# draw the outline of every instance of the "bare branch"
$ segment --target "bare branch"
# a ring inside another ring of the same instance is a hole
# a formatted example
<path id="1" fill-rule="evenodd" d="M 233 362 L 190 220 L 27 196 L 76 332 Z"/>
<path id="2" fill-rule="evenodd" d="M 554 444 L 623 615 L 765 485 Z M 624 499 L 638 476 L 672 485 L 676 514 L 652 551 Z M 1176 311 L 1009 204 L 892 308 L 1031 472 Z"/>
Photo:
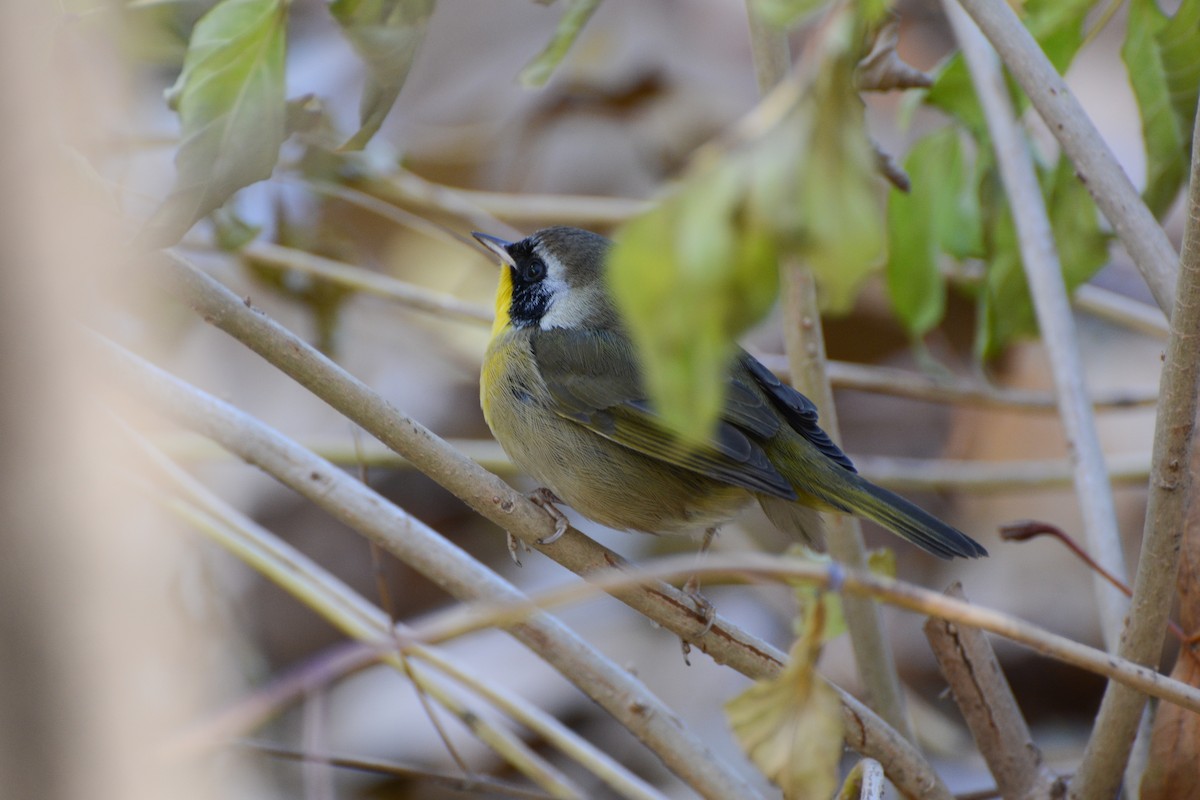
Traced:
<path id="1" fill-rule="evenodd" d="M 1078 175 L 1115 231 L 1149 286 L 1156 301 L 1168 316 L 1173 311 L 1177 256 L 1165 233 L 1148 209 L 1090 119 L 1048 58 L 1005 0 L 958 0 L 989 40 L 1075 166 Z"/>
<path id="2" fill-rule="evenodd" d="M 1171 335 L 1168 340 L 1160 384 L 1160 407 L 1155 431 L 1149 501 L 1128 623 L 1119 650 L 1123 657 L 1148 665 L 1158 664 L 1178 567 L 1180 543 L 1193 484 L 1190 468 L 1197 407 L 1197 387 L 1200 382 L 1200 236 L 1200 147 L 1193 147 L 1187 219 Z M 1120 782 L 1146 698 L 1117 685 L 1108 685 L 1093 734 L 1071 787 L 1071 798 L 1103 797 L 1115 794 Z M 1194 126 L 1200 134 L 1200 108 Z"/>
<path id="3" fill-rule="evenodd" d="M 1016 227 L 1021 255 L 1043 341 L 1051 361 L 1059 408 L 1075 470 L 1075 483 L 1086 535 L 1092 554 L 1105 569 L 1123 580 L 1126 572 L 1112 493 L 1086 389 L 1077 336 L 1060 265 L 1037 177 L 1024 141 L 1017 126 L 1002 73 L 989 44 L 955 0 L 944 0 L 944 6 L 965 58 L 990 131 L 1002 179 Z M 1109 651 L 1115 651 L 1128 604 L 1124 597 L 1096 575 L 1092 580 L 1105 641 Z"/>
<path id="4" fill-rule="evenodd" d="M 1003 797 L 1031 800 L 1061 796 L 1066 786 L 1045 765 L 988 640 L 981 630 L 960 626 L 931 617 L 923 627 L 944 676 Z M 961 584 L 956 582 L 946 592 L 950 597 L 966 600 Z"/>
<path id="5" fill-rule="evenodd" d="M 252 263 L 293 270 L 320 277 L 363 293 L 372 294 L 414 309 L 483 324 L 490 324 L 494 315 L 490 308 L 463 301 L 454 296 L 434 291 L 359 267 L 301 250 L 261 241 L 256 241 L 248 244 L 237 254 Z"/>

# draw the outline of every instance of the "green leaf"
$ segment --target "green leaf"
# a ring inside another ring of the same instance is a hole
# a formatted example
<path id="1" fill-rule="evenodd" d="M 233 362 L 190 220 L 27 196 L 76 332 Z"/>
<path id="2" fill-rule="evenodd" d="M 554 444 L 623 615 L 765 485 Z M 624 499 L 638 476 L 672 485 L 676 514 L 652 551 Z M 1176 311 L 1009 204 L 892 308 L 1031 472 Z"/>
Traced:
<path id="1" fill-rule="evenodd" d="M 981 300 L 981 326 L 976 350 L 983 359 L 993 357 L 1015 338 L 1036 334 L 1038 327 L 1019 250 L 1019 244 L 1009 208 L 1004 203 L 989 223 L 988 271 Z M 1075 175 L 1072 163 L 1062 155 L 1053 169 L 1040 171 L 1043 193 L 1066 287 L 1069 292 L 1089 279 L 1108 259 L 1108 235 L 1101 230 L 1097 211 L 1091 196 Z"/>
<path id="2" fill-rule="evenodd" d="M 854 85 L 854 69 L 858 56 L 849 46 L 827 58 L 799 111 L 809 127 L 796 177 L 798 184 L 796 216 L 802 226 L 799 251 L 811 267 L 821 289 L 822 306 L 833 313 L 848 310 L 866 276 L 882 262 L 886 238 L 879 195 L 875 153 L 866 132 L 863 104 Z"/>
<path id="3" fill-rule="evenodd" d="M 892 188 L 888 202 L 888 260 L 885 273 L 890 297 L 898 316 L 913 338 L 920 338 L 942 320 L 945 304 L 945 284 L 939 266 L 939 254 L 944 251 L 957 258 L 979 257 L 983 255 L 981 221 L 974 177 L 966 161 L 961 135 L 954 128 L 944 128 L 925 137 L 914 146 L 904 162 L 913 187 L 908 194 Z"/>
<path id="4" fill-rule="evenodd" d="M 1143 196 L 1152 213 L 1160 217 L 1170 208 L 1186 177 L 1200 78 L 1200 0 L 1186 0 L 1172 19 L 1162 13 L 1154 0 L 1132 0 L 1122 54 L 1139 107 L 1146 157 L 1146 185 Z"/>
<path id="5" fill-rule="evenodd" d="M 643 358 L 648 389 L 666 424 L 683 437 L 697 441 L 709 434 L 724 402 L 725 378 L 735 337 L 767 311 L 773 301 L 778 280 L 775 249 L 766 230 L 747 211 L 745 172 L 735 160 L 716 164 L 689 177 L 685 189 L 675 193 L 657 209 L 628 223 L 617 233 L 607 272 L 611 289 L 629 324 L 630 332 Z"/>
<path id="6" fill-rule="evenodd" d="M 824 608 L 818 603 L 806 616 L 805 632 L 792 648 L 788 664 L 777 677 L 758 682 L 726 704 L 725 710 L 734 734 L 745 753 L 766 776 L 782 789 L 785 798 L 829 798 L 838 788 L 838 765 L 843 749 L 843 737 L 839 699 L 830 686 L 817 677 L 814 667 L 824 627 Z"/>
<path id="7" fill-rule="evenodd" d="M 777 265 L 782 250 L 803 257 L 814 269 L 826 307 L 847 308 L 866 274 L 882 260 L 884 237 L 874 151 L 866 135 L 862 104 L 853 85 L 853 72 L 865 40 L 857 20 L 843 7 L 826 23 L 813 45 L 814 76 L 800 87 L 794 102 L 778 109 L 778 123 L 701 152 L 680 183 L 655 210 L 624 225 L 615 235 L 607 272 L 611 288 L 645 364 L 646 388 L 667 425 L 683 438 L 696 441 L 709 435 L 723 403 L 726 373 L 734 339 L 768 310 L 777 292 Z"/>
<path id="8" fill-rule="evenodd" d="M 576 41 L 582 30 L 599 5 L 600 0 L 570 0 L 551 39 L 541 53 L 534 58 L 521 72 L 518 79 L 521 84 L 528 88 L 539 88 L 545 84 Z"/>
<path id="9" fill-rule="evenodd" d="M 342 146 L 344 150 L 361 150 L 379 129 L 398 97 L 415 57 L 434 7 L 434 0 L 333 0 L 329 5 L 330 13 L 367 69 L 367 78 L 360 104 L 360 129 Z"/>
<path id="10" fill-rule="evenodd" d="M 194 223 L 225 202 L 236 190 L 270 176 L 285 136 L 285 93 L 284 70 L 287 0 L 223 0 L 198 21 L 192 33 L 181 74 L 167 94 L 168 104 L 180 114 L 183 141 L 176 156 L 177 175 L 174 188 L 149 223 L 142 237 L 155 246 L 165 246 L 178 240 Z"/>

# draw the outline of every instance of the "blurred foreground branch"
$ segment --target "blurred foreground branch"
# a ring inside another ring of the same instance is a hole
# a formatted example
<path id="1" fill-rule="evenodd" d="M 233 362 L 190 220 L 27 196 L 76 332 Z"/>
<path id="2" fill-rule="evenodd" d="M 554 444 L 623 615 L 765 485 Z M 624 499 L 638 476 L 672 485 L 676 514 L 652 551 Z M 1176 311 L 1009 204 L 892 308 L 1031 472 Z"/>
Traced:
<path id="1" fill-rule="evenodd" d="M 133 356 L 126 354 L 113 358 L 114 366 L 167 414 L 185 426 L 200 431 L 295 490 L 345 524 L 358 531 L 459 599 L 475 599 L 497 604 L 526 602 L 522 592 L 416 519 L 392 505 L 357 480 L 231 406 L 205 394 Z M 716 757 L 641 682 L 594 649 L 554 618 L 540 612 L 508 627 L 509 632 L 600 705 L 655 753 L 668 767 L 703 796 L 715 798 L 756 796 L 752 788 Z"/>

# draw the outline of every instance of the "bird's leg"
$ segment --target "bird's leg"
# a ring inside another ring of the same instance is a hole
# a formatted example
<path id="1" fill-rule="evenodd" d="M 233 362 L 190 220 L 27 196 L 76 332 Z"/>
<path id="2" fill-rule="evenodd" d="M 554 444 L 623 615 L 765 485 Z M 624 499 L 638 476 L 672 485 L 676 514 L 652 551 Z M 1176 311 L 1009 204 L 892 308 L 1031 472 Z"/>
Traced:
<path id="1" fill-rule="evenodd" d="M 684 584 L 682 591 L 695 603 L 698 613 L 705 625 L 698 636 L 702 636 L 710 631 L 715 621 L 716 611 L 712 603 L 700 593 L 700 581 L 698 573 L 693 573 Z M 697 566 L 700 564 L 718 532 L 717 526 L 706 529 L 697 557 Z M 691 647 L 687 640 L 681 641 L 685 663 L 690 666 L 689 655 Z"/>
<path id="2" fill-rule="evenodd" d="M 538 545 L 547 545 L 555 542 L 563 536 L 569 527 L 569 520 L 554 504 L 564 502 L 549 489 L 545 487 L 540 487 L 527 495 L 532 502 L 545 510 L 555 522 L 555 529 L 554 533 L 537 541 Z"/>

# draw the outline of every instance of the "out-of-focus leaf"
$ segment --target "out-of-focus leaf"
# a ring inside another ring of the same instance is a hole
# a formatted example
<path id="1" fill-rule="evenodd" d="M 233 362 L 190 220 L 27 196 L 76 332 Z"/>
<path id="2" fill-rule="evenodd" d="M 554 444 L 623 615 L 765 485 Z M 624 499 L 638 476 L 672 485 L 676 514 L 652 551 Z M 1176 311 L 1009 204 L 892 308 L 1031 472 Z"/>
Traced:
<path id="1" fill-rule="evenodd" d="M 897 567 L 895 551 L 887 546 L 867 551 L 867 566 L 869 571 L 877 575 L 891 578 L 895 578 L 897 574 Z"/>
<path id="2" fill-rule="evenodd" d="M 812 14 L 829 4 L 832 0 L 752 0 L 755 12 L 761 19 L 778 28 L 788 28 L 799 23 Z"/>
<path id="3" fill-rule="evenodd" d="M 823 615 L 823 621 L 819 644 L 823 645 L 847 631 L 840 595 L 825 591 L 813 583 L 797 581 L 793 585 L 799 613 L 794 622 L 795 632 L 798 637 L 804 636 L 812 614 L 817 613 L 816 605 L 820 605 L 819 613 Z M 791 555 L 822 564 L 830 564 L 835 561 L 829 554 L 820 552 L 802 544 L 797 544 L 787 548 L 787 555 Z"/>
<path id="4" fill-rule="evenodd" d="M 1044 189 L 1048 213 L 1067 288 L 1070 292 L 1091 278 L 1108 260 L 1108 248 L 1110 236 L 1101 229 L 1098 211 L 1090 194 L 1076 175 L 1073 165 L 1067 157 L 1060 157 L 1057 166 L 1043 176 Z"/>
<path id="5" fill-rule="evenodd" d="M 215 229 L 217 246 L 221 249 L 230 252 L 235 252 L 257 237 L 262 230 L 261 226 L 249 224 L 227 206 L 223 206 L 214 211 L 212 221 Z"/>
<path id="6" fill-rule="evenodd" d="M 1200 0 L 1185 0 L 1173 18 L 1168 18 L 1159 8 L 1155 0 L 1132 0 L 1122 54 L 1140 111 L 1147 167 L 1146 187 L 1143 196 L 1148 206 L 1157 217 L 1169 210 L 1186 177 L 1200 78 Z"/>
<path id="7" fill-rule="evenodd" d="M 734 734 L 743 750 L 763 773 L 782 789 L 785 798 L 828 798 L 837 790 L 838 764 L 844 746 L 839 700 L 831 688 L 817 677 L 814 667 L 822 636 L 824 608 L 817 603 L 806 616 L 805 632 L 792 648 L 788 664 L 776 678 L 758 682 L 726 704 L 725 710 Z"/>
<path id="8" fill-rule="evenodd" d="M 844 6 L 822 26 L 810 76 L 776 123 L 722 150 L 708 149 L 659 207 L 616 232 L 607 272 L 614 296 L 643 358 L 648 390 L 665 422 L 681 437 L 697 441 L 709 435 L 723 402 L 724 380 L 734 338 L 767 311 L 776 294 L 778 256 L 784 251 L 798 255 L 812 265 L 826 306 L 839 310 L 848 306 L 866 273 L 882 260 L 883 226 L 876 194 L 875 154 L 864 130 L 863 107 L 851 80 L 863 41 L 862 26 Z"/>
<path id="9" fill-rule="evenodd" d="M 982 236 L 978 202 L 972 174 L 967 165 L 960 134 L 952 128 L 945 128 L 923 138 L 912 149 L 904 164 L 913 186 L 908 194 L 892 189 L 888 202 L 888 258 L 886 272 L 889 295 L 899 318 L 914 338 L 920 338 L 941 320 L 945 303 L 945 284 L 938 265 L 939 254 L 944 251 L 958 258 L 982 256 Z"/>
<path id="10" fill-rule="evenodd" d="M 1016 337 L 1037 334 L 1037 322 L 1022 263 L 1015 228 L 1010 210 L 1005 204 L 992 221 L 985 291 L 981 298 L 981 329 L 976 351 L 984 358 L 991 358 Z M 1063 155 L 1053 169 L 1041 171 L 1042 188 L 1066 288 L 1069 292 L 1089 279 L 1108 259 L 1108 237 L 1100 228 L 1098 214 L 1091 196 L 1076 176 L 1069 160 Z"/>
<path id="11" fill-rule="evenodd" d="M 812 268 L 822 292 L 822 305 L 833 313 L 849 309 L 864 278 L 883 261 L 885 241 L 884 225 L 880 206 L 874 151 L 866 132 L 863 105 L 855 90 L 853 76 L 855 60 L 850 45 L 832 53 L 823 65 L 800 111 L 811 126 L 798 173 L 798 193 L 797 214 L 802 226 L 800 251 Z M 854 30 L 848 26 L 843 35 L 854 36 Z"/>
<path id="12" fill-rule="evenodd" d="M 428 20 L 434 9 L 434 0 L 333 0 L 329 5 L 330 13 L 367 69 L 367 78 L 360 104 L 360 128 L 342 147 L 346 150 L 358 150 L 363 148 L 380 127 L 399 95 L 425 33 Z"/>
<path id="13" fill-rule="evenodd" d="M 177 175 L 173 190 L 150 221 L 142 237 L 153 246 L 165 246 L 178 240 L 195 222 L 225 202 L 238 189 L 270 176 L 285 136 L 285 89 L 284 70 L 287 0 L 223 0 L 195 24 L 180 77 L 167 94 L 168 104 L 180 114 L 183 140 L 176 157 Z"/>
<path id="14" fill-rule="evenodd" d="M 687 180 L 687 189 L 676 193 L 657 209 L 627 224 L 617 235 L 607 272 L 613 294 L 624 311 L 633 337 L 645 362 L 645 379 L 666 424 L 685 438 L 699 440 L 708 434 L 724 402 L 725 377 L 736 336 L 770 307 L 778 280 L 775 250 L 766 230 L 749 218 L 743 173 L 736 162 L 718 163 Z"/>
<path id="15" fill-rule="evenodd" d="M 545 84 L 578 38 L 583 28 L 600 4 L 600 0 L 570 0 L 551 39 L 541 53 L 536 56 L 519 74 L 519 83 L 528 88 L 539 88 Z"/>
<path id="16" fill-rule="evenodd" d="M 847 629 L 840 595 L 826 591 L 811 583 L 797 582 L 793 585 L 800 614 L 796 620 L 796 635 L 803 636 L 810 616 L 817 604 L 821 604 L 824 621 L 820 641 L 822 645 L 843 634 Z M 894 578 L 896 574 L 895 552 L 889 548 L 878 548 L 867 552 L 867 569 L 873 574 Z M 830 564 L 835 560 L 829 555 L 800 544 L 789 547 L 787 553 L 819 563 Z"/>

